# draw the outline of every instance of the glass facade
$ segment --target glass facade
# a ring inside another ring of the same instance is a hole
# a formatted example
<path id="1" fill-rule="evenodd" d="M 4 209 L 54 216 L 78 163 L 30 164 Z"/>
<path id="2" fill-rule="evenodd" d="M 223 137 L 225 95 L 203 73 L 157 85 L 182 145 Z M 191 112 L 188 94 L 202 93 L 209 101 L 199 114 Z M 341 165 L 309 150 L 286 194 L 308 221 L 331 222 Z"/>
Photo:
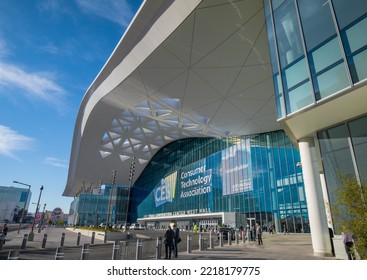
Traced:
<path id="1" fill-rule="evenodd" d="M 313 104 L 335 93 L 352 86 L 367 78 L 367 36 L 364 36 L 367 25 L 367 1 L 363 0 L 346 1 L 342 0 L 265 0 L 265 11 L 270 51 L 277 108 L 278 118 L 282 118 L 305 107 Z"/>
<path id="2" fill-rule="evenodd" d="M 24 205 L 26 212 L 29 206 L 32 194 L 30 190 L 26 189 L 11 187 L 6 187 L 0 186 L 0 221 L 8 220 L 10 222 L 19 222 L 23 213 Z M 29 190 L 29 195 L 27 194 Z"/>
<path id="3" fill-rule="evenodd" d="M 334 194 L 336 188 L 340 187 L 340 182 L 338 182 L 338 173 L 341 172 L 355 176 L 362 182 L 366 182 L 367 178 L 367 116 L 363 116 L 363 117 L 340 124 L 322 131 L 318 132 L 318 136 L 322 160 L 328 191 L 330 203 L 335 202 Z"/>
<path id="4" fill-rule="evenodd" d="M 226 138 L 216 139 L 208 138 L 182 139 L 165 146 L 153 158 L 132 188 L 132 195 L 133 201 L 130 210 L 130 222 L 134 222 L 139 218 L 157 218 L 164 216 L 180 216 L 182 226 L 192 226 L 194 222 L 200 224 L 200 219 L 190 218 L 185 219 L 186 215 L 223 212 L 235 214 L 236 218 L 236 226 L 245 225 L 248 219 L 254 219 L 266 227 L 273 224 L 278 231 L 286 225 L 291 232 L 309 232 L 308 215 L 301 167 L 297 167 L 300 160 L 299 152 L 283 131 L 277 131 L 264 134 L 234 138 Z"/>
<path id="5" fill-rule="evenodd" d="M 126 215 L 128 206 L 127 202 L 127 198 L 129 195 L 129 186 L 125 185 L 103 185 L 98 189 L 93 189 L 88 193 L 81 193 L 73 203 L 71 208 L 70 215 L 74 215 L 73 220 L 68 222 L 85 226 L 93 225 L 98 227 L 101 223 L 108 224 L 125 224 L 126 220 Z"/>

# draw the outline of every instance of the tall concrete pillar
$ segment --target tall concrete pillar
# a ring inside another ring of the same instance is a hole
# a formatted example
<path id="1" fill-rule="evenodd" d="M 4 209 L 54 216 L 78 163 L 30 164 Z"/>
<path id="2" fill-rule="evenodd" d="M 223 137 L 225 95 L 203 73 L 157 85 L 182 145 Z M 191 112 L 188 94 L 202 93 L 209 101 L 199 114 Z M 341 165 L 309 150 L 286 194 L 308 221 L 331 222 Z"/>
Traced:
<path id="1" fill-rule="evenodd" d="M 315 256 L 332 256 L 331 249 L 328 226 L 325 210 L 325 206 L 322 189 L 315 146 L 313 138 L 303 138 L 299 140 L 299 145 L 305 189 L 311 232 L 312 244 Z"/>

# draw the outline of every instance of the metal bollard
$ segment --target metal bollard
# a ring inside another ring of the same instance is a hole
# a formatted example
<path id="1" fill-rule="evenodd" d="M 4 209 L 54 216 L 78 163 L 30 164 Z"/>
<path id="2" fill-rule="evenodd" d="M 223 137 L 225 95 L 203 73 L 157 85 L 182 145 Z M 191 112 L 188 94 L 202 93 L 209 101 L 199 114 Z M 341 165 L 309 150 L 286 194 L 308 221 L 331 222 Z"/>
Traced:
<path id="1" fill-rule="evenodd" d="M 26 244 L 28 239 L 28 234 L 24 234 L 23 241 L 22 242 L 21 249 L 25 249 L 26 248 Z"/>
<path id="2" fill-rule="evenodd" d="M 142 258 L 142 248 L 143 244 L 141 239 L 137 239 L 136 248 L 136 260 L 141 260 Z"/>
<path id="3" fill-rule="evenodd" d="M 239 234 L 236 230 L 235 236 L 235 240 L 236 244 L 239 244 Z"/>
<path id="4" fill-rule="evenodd" d="M 43 241 L 42 242 L 42 246 L 40 247 L 45 248 L 46 246 L 47 238 L 47 234 L 44 234 Z"/>
<path id="5" fill-rule="evenodd" d="M 162 247 L 162 237 L 157 237 L 156 250 L 156 259 L 161 259 Z"/>
<path id="6" fill-rule="evenodd" d="M 232 233 L 230 232 L 229 231 L 227 235 L 228 243 L 229 246 L 232 245 Z"/>
<path id="7" fill-rule="evenodd" d="M 55 258 L 55 260 L 64 260 L 64 247 L 58 247 L 56 251 Z"/>
<path id="8" fill-rule="evenodd" d="M 245 243 L 246 239 L 245 231 L 242 231 L 242 243 Z"/>
<path id="9" fill-rule="evenodd" d="M 104 239 L 104 243 L 107 243 L 107 232 L 105 230 Z"/>
<path id="10" fill-rule="evenodd" d="M 207 239 L 202 236 L 204 235 L 200 234 L 199 235 L 199 251 L 202 251 L 207 250 Z"/>
<path id="11" fill-rule="evenodd" d="M 8 260 L 19 260 L 19 250 L 13 250 L 15 251 L 10 251 L 8 255 Z"/>
<path id="12" fill-rule="evenodd" d="M 81 253 L 81 260 L 87 260 L 89 259 L 90 245 L 88 244 L 83 244 L 82 250 Z"/>
<path id="13" fill-rule="evenodd" d="M 60 243 L 60 247 L 63 247 L 64 246 L 65 234 L 66 233 L 62 233 L 62 235 Z"/>
<path id="14" fill-rule="evenodd" d="M 76 245 L 79 246 L 80 244 L 81 234 L 82 233 L 78 232 L 77 237 L 77 241 Z"/>
<path id="15" fill-rule="evenodd" d="M 92 232 L 91 243 L 92 244 L 94 244 L 95 238 L 95 232 Z"/>
<path id="16" fill-rule="evenodd" d="M 219 234 L 219 243 L 220 247 L 223 247 L 223 234 L 221 231 Z"/>
<path id="17" fill-rule="evenodd" d="M 120 241 L 116 240 L 114 243 L 113 248 L 112 260 L 117 260 L 121 259 L 120 252 Z"/>
<path id="18" fill-rule="evenodd" d="M 191 253 L 191 248 L 192 236 L 188 235 L 187 238 L 187 253 Z"/>
<path id="19" fill-rule="evenodd" d="M 246 241 L 247 243 L 250 242 L 250 230 L 248 227 L 246 230 Z"/>
<path id="20" fill-rule="evenodd" d="M 210 232 L 209 239 L 210 237 L 209 244 L 210 249 L 214 249 L 214 238 L 212 232 Z"/>

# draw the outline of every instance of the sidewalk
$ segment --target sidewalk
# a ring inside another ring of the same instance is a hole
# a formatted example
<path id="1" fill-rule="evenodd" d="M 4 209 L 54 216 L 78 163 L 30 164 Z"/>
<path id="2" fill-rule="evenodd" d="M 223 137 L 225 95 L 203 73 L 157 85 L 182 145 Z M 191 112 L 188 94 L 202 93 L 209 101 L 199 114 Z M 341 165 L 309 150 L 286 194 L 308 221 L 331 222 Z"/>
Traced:
<path id="1" fill-rule="evenodd" d="M 194 250 L 190 253 L 186 252 L 185 248 L 181 248 L 181 252 L 179 255 L 178 259 L 203 260 L 229 260 L 233 259 L 250 260 L 335 260 L 335 257 L 319 257 L 314 255 L 312 247 L 311 238 L 309 234 L 292 234 L 288 235 L 278 234 L 271 235 L 266 233 L 263 237 L 263 245 L 257 245 L 256 241 L 242 243 L 241 239 L 237 245 L 235 241 L 232 241 L 232 245 L 228 245 L 228 241 L 226 239 L 223 243 L 223 247 L 221 247 L 216 244 L 213 249 L 208 249 L 204 251 Z"/>
<path id="2" fill-rule="evenodd" d="M 26 241 L 26 249 L 35 249 L 42 248 L 43 239 L 45 234 L 47 234 L 46 248 L 58 248 L 61 244 L 61 240 L 64 233 L 64 247 L 70 247 L 77 246 L 78 232 L 71 229 L 58 228 L 46 227 L 38 234 L 38 228 L 34 228 L 34 241 Z M 10 231 L 6 237 L 6 241 L 3 246 L 2 251 L 20 250 L 22 246 L 24 235 L 30 233 L 32 229 L 21 229 L 19 234 L 15 231 Z M 80 245 L 87 243 L 91 243 L 92 237 L 92 232 L 88 235 L 80 235 Z M 94 244 L 104 244 L 103 236 L 102 238 L 99 233 L 95 232 Z"/>
<path id="3" fill-rule="evenodd" d="M 178 260 L 232 260 L 236 259 L 251 260 L 335 260 L 335 258 L 314 256 L 312 246 L 310 234 L 291 234 L 287 235 L 279 234 L 269 234 L 265 233 L 263 236 L 263 245 L 259 245 L 254 241 L 244 243 L 239 239 L 238 245 L 234 240 L 230 246 L 227 240 L 223 240 L 223 247 L 220 247 L 216 239 L 214 249 L 209 249 L 209 243 L 207 250 L 198 250 L 198 235 L 194 236 L 191 232 L 181 232 L 181 237 L 183 240 L 179 245 L 179 251 Z M 65 233 L 64 244 L 65 247 L 77 247 L 78 229 L 74 230 L 71 228 L 66 229 L 62 228 L 45 228 L 38 234 L 38 229 L 34 229 L 35 236 L 33 241 L 27 241 L 26 245 L 26 249 L 41 249 L 44 234 L 47 234 L 47 239 L 46 248 L 58 248 L 61 244 L 62 233 Z M 16 250 L 20 250 L 23 242 L 24 234 L 29 234 L 31 229 L 22 229 L 19 234 L 15 231 L 9 232 L 1 252 Z M 151 238 L 155 239 L 163 235 L 164 231 L 150 231 L 133 231 L 134 236 L 138 238 Z M 103 233 L 95 232 L 94 245 L 104 244 Z M 88 243 L 91 244 L 92 232 L 87 235 L 81 235 L 80 240 L 80 245 Z M 187 253 L 187 244 L 186 240 L 189 233 L 192 237 L 192 248 L 191 253 Z M 209 234 L 204 235 L 209 241 Z M 113 241 L 107 241 L 107 243 L 113 243 Z M 164 253 L 164 247 L 161 252 Z"/>

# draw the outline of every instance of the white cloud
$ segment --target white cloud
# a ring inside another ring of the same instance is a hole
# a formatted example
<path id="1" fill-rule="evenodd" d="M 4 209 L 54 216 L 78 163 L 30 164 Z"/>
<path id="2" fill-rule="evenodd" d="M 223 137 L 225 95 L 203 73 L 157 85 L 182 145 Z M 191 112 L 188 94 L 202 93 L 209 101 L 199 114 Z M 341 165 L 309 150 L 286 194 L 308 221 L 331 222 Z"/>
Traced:
<path id="1" fill-rule="evenodd" d="M 63 89 L 50 78 L 52 75 L 45 73 L 31 73 L 27 72 L 20 67 L 12 64 L 0 63 L 0 86 L 11 88 L 15 87 L 21 89 L 20 93 L 21 92 L 27 95 L 28 97 L 35 98 L 46 101 L 53 104 L 60 102 L 60 98 L 64 96 L 65 93 Z"/>
<path id="2" fill-rule="evenodd" d="M 15 131 L 8 127 L 1 125 L 0 126 L 0 154 L 11 158 L 19 160 L 18 157 L 16 157 L 15 153 L 19 151 L 25 150 L 29 150 L 31 149 L 34 142 L 34 139 L 23 135 L 18 133 L 19 132 Z"/>
<path id="3" fill-rule="evenodd" d="M 130 23 L 130 22 L 134 15 L 127 0 L 92 0 L 94 1 L 86 0 L 76 0 L 82 11 L 92 14 L 94 14 L 101 17 L 117 23 L 126 28 Z"/>
<path id="4" fill-rule="evenodd" d="M 68 168 L 68 165 L 66 160 L 59 159 L 52 157 L 47 157 L 44 159 L 44 163 L 48 165 L 55 166 L 55 167 Z"/>

